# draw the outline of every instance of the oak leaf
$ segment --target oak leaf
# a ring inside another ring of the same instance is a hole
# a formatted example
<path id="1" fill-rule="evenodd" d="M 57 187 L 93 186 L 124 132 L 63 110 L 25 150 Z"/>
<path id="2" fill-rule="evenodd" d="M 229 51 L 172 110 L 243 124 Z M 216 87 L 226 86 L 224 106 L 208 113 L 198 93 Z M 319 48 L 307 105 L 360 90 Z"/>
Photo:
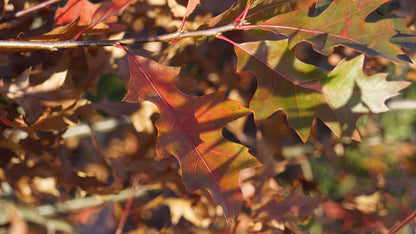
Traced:
<path id="1" fill-rule="evenodd" d="M 379 22 L 366 22 L 366 17 L 373 11 L 389 0 L 369 0 L 365 1 L 343 0 L 334 0 L 325 10 L 318 15 L 308 16 L 309 8 L 302 9 L 283 14 L 278 15 L 264 22 L 259 27 L 269 30 L 278 34 L 286 34 L 289 38 L 289 48 L 293 48 L 297 44 L 302 41 L 306 41 L 312 44 L 315 49 L 325 54 L 329 54 L 335 46 L 343 45 L 363 52 L 369 56 L 381 56 L 396 62 L 400 62 L 397 56 L 403 53 L 398 45 L 391 43 L 390 40 L 396 33 L 393 29 L 389 21 Z"/>
<path id="2" fill-rule="evenodd" d="M 221 205 L 227 217 L 232 217 L 238 212 L 242 201 L 242 197 L 238 183 L 238 174 L 240 170 L 249 167 L 259 166 L 259 162 L 252 156 L 248 152 L 244 146 L 224 140 L 221 130 L 229 122 L 250 113 L 236 101 L 227 99 L 221 92 L 199 97 L 190 96 L 183 93 L 175 86 L 173 79 L 178 76 L 181 68 L 163 66 L 152 60 L 138 56 L 134 56 L 129 53 L 129 63 L 130 79 L 124 100 L 130 102 L 149 101 L 156 105 L 160 113 L 160 117 L 157 121 L 158 137 L 156 147 L 158 158 L 166 158 L 172 155 L 180 162 L 182 177 L 188 191 L 193 191 L 203 187 L 208 188 L 215 203 Z"/>
<path id="3" fill-rule="evenodd" d="M 243 12 L 250 2 L 252 2 L 249 10 L 247 16 L 247 20 L 252 24 L 256 24 L 264 21 L 264 20 L 276 15 L 284 13 L 304 7 L 308 7 L 317 0 L 266 0 L 262 1 L 240 0 L 237 3 L 222 13 L 214 17 L 213 17 L 203 24 L 200 28 L 210 28 L 216 26 L 222 26 L 228 24 L 232 22 Z"/>
<path id="4" fill-rule="evenodd" d="M 254 214 L 255 218 L 264 221 L 278 220 L 277 221 L 281 222 L 285 220 L 285 216 L 298 217 L 302 217 L 312 215 L 313 210 L 316 209 L 323 200 L 324 199 L 318 196 L 312 197 L 307 197 L 305 196 L 301 187 L 299 187 L 285 199 L 279 201 L 278 197 L 274 198 L 256 210 Z"/>
<path id="5" fill-rule="evenodd" d="M 287 113 L 289 125 L 296 130 L 305 142 L 310 133 L 310 126 L 316 117 L 323 121 L 337 136 L 348 135 L 358 140 L 359 136 L 355 129 L 355 123 L 362 114 L 369 113 L 379 113 L 389 110 L 384 103 L 387 99 L 397 95 L 400 90 L 408 86 L 409 82 L 385 81 L 387 74 L 378 74 L 370 76 L 365 75 L 362 70 L 364 59 L 363 54 L 349 61 L 341 61 L 333 71 L 328 73 L 315 66 L 301 62 L 294 55 L 294 49 L 290 50 L 288 39 L 278 41 L 260 41 L 241 44 L 235 47 L 238 58 L 238 71 L 251 71 L 256 75 L 258 83 L 256 91 L 249 107 L 254 113 L 256 121 L 258 125 L 277 110 L 283 110 Z"/>

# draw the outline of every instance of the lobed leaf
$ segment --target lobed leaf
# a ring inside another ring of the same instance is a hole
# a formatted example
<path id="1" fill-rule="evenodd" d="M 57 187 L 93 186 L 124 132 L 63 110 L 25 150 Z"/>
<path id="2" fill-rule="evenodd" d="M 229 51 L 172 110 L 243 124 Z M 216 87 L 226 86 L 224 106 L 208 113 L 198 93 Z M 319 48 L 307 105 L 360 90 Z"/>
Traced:
<path id="1" fill-rule="evenodd" d="M 366 21 L 366 17 L 383 3 L 389 0 L 369 0 L 365 1 L 343 0 L 334 0 L 325 10 L 318 15 L 308 16 L 309 8 L 306 8 L 275 16 L 258 26 L 279 34 L 281 33 L 289 36 L 289 48 L 293 48 L 297 44 L 302 41 L 307 41 L 313 45 L 315 49 L 325 54 L 329 54 L 335 46 L 343 45 L 349 47 L 359 50 L 370 56 L 380 56 L 396 62 L 400 62 L 397 56 L 403 53 L 398 45 L 391 43 L 390 40 L 396 33 L 393 29 L 389 21 L 371 23 Z"/>
<path id="2" fill-rule="evenodd" d="M 299 134 L 305 142 L 310 134 L 310 126 L 316 117 L 323 121 L 337 136 L 349 135 L 358 140 L 359 136 L 355 128 L 355 122 L 363 113 L 380 113 L 388 110 L 384 103 L 387 99 L 397 95 L 400 90 L 408 86 L 409 82 L 393 82 L 385 81 L 387 74 L 378 74 L 371 76 L 365 75 L 362 70 L 364 59 L 363 55 L 349 61 L 341 61 L 333 71 L 328 73 L 315 66 L 301 62 L 294 55 L 294 49 L 289 50 L 289 40 L 263 41 L 243 43 L 235 47 L 238 58 L 238 71 L 251 71 L 257 76 L 257 89 L 250 104 L 250 109 L 254 112 L 255 120 L 258 125 L 278 109 L 287 112 L 289 123 Z"/>
<path id="3" fill-rule="evenodd" d="M 251 1 L 250 9 L 247 15 L 247 19 L 250 23 L 255 24 L 262 22 L 267 19 L 278 14 L 284 13 L 304 7 L 308 7 L 317 0 L 238 0 L 235 5 L 234 5 L 222 13 L 210 19 L 199 28 L 209 28 L 218 26 L 222 26 L 228 24 L 232 22 L 243 12 Z"/>
<path id="4" fill-rule="evenodd" d="M 402 18 L 392 18 L 391 21 L 392 25 L 397 34 L 390 40 L 394 43 L 401 46 L 407 54 L 409 54 L 409 58 L 415 63 L 414 56 L 411 55 L 412 53 L 414 54 L 416 50 L 416 31 L 410 29 L 410 28 L 406 27 L 406 19 Z M 409 53 L 411 50 L 410 54 Z"/>
<path id="5" fill-rule="evenodd" d="M 221 130 L 229 122 L 250 113 L 236 101 L 227 99 L 224 94 L 219 92 L 200 97 L 195 97 L 184 94 L 175 86 L 173 79 L 179 74 L 180 68 L 163 66 L 152 60 L 138 56 L 134 56 L 129 53 L 129 65 L 130 79 L 124 100 L 129 102 L 150 101 L 157 106 L 161 114 L 156 123 L 158 131 L 158 138 L 156 146 L 157 155 L 161 158 L 166 158 L 172 155 L 176 157 L 180 164 L 184 183 L 189 191 L 193 191 L 202 187 L 208 188 L 212 195 L 214 202 L 222 206 L 227 217 L 233 217 L 240 208 L 242 198 L 237 179 L 240 170 L 249 167 L 259 166 L 259 162 L 252 156 L 248 152 L 244 146 L 225 140 L 222 136 Z"/>

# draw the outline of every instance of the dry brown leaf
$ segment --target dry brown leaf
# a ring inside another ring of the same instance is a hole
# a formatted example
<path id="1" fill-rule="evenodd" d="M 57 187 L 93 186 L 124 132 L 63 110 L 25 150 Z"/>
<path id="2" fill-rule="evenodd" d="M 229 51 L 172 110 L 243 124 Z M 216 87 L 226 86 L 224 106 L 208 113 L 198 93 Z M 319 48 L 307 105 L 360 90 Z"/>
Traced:
<path id="1" fill-rule="evenodd" d="M 284 215 L 290 215 L 296 217 L 300 217 L 312 215 L 312 211 L 319 205 L 322 200 L 322 198 L 318 196 L 312 197 L 310 198 L 305 196 L 301 187 L 299 187 L 283 201 L 278 201 L 277 199 L 273 199 L 264 205 L 255 212 L 254 217 L 259 220 L 268 221 L 274 220 L 279 221 L 284 220 Z"/>
<path id="2" fill-rule="evenodd" d="M 199 227 L 207 228 L 210 223 L 211 223 L 210 219 L 205 219 L 201 217 L 200 217 L 196 214 L 194 209 L 190 200 L 187 200 L 179 198 L 165 198 L 161 203 L 166 205 L 170 208 L 171 214 L 172 224 L 177 225 L 181 218 L 182 217 L 184 218 L 195 225 Z"/>
<path id="3" fill-rule="evenodd" d="M 80 98 L 81 94 L 80 90 L 65 88 L 64 84 L 67 73 L 67 70 L 55 73 L 50 78 L 39 84 L 31 85 L 29 79 L 30 69 L 26 69 L 17 79 L 15 82 L 4 82 L 4 80 L 0 80 L 0 92 L 4 94 L 8 98 L 15 100 L 22 107 L 25 112 L 25 118 L 29 124 L 35 123 L 43 114 L 46 107 L 54 108 L 59 107 L 63 109 L 66 109 L 75 103 Z"/>
<path id="4" fill-rule="evenodd" d="M 186 12 L 186 7 L 180 4 L 175 0 L 167 0 L 168 6 L 169 6 L 171 11 L 175 17 L 184 17 Z"/>
<path id="5" fill-rule="evenodd" d="M 155 130 L 155 128 L 151 119 L 151 116 L 156 113 L 159 113 L 159 111 L 155 105 L 153 103 L 145 101 L 146 102 L 141 102 L 141 107 L 138 111 L 134 112 L 131 116 L 131 118 L 133 125 L 137 132 L 145 132 L 149 134 L 153 134 Z"/>

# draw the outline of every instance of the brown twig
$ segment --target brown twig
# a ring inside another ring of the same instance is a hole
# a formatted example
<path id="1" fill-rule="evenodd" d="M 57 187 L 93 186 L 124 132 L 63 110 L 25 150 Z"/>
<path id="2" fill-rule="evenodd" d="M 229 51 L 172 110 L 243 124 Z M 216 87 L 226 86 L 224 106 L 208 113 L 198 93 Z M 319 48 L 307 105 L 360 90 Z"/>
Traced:
<path id="1" fill-rule="evenodd" d="M 402 227 L 408 223 L 416 217 L 416 211 L 415 211 L 412 213 L 404 220 L 398 225 L 390 230 L 388 233 L 389 234 L 394 234 L 399 231 Z"/>
<path id="2" fill-rule="evenodd" d="M 32 50 L 41 49 L 53 51 L 60 49 L 69 48 L 85 47 L 98 46 L 111 46 L 115 44 L 128 45 L 149 42 L 159 41 L 163 41 L 168 42 L 176 39 L 180 39 L 192 37 L 216 36 L 225 32 L 229 31 L 238 30 L 237 26 L 240 25 L 235 23 L 231 23 L 226 25 L 214 28 L 209 29 L 192 31 L 184 32 L 178 32 L 172 33 L 156 36 L 151 37 L 135 38 L 131 38 L 119 40 L 112 40 L 90 41 L 75 41 L 71 40 L 65 41 L 16 41 L 0 40 L 0 49 L 27 50 Z"/>
<path id="3" fill-rule="evenodd" d="M 6 15 L 4 18 L 0 19 L 0 23 L 6 22 L 11 20 L 34 12 L 51 5 L 63 0 L 48 0 L 46 1 L 41 3 L 27 9 L 22 10 L 15 13 L 14 14 Z"/>
<path id="4" fill-rule="evenodd" d="M 136 175 L 133 180 L 132 185 L 131 192 L 129 197 L 127 201 L 121 218 L 117 229 L 115 233 L 116 234 L 121 234 L 122 232 L 126 221 L 134 198 L 134 194 L 135 194 L 138 188 L 139 182 L 139 177 Z"/>

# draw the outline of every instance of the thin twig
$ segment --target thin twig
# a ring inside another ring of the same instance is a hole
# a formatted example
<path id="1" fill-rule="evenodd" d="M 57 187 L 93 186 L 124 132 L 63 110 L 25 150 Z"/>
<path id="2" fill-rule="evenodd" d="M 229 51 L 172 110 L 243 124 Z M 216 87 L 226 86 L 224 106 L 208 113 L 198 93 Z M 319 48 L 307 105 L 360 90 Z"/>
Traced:
<path id="1" fill-rule="evenodd" d="M 0 19 L 0 23 L 6 22 L 11 20 L 34 12 L 51 5 L 63 0 L 48 0 L 46 1 L 41 3 L 27 9 L 22 10 L 15 13 L 14 14 L 6 15 L 4 18 Z"/>
<path id="2" fill-rule="evenodd" d="M 4 211 L 10 208 L 14 209 L 21 218 L 27 221 L 65 232 L 71 233 L 73 232 L 73 228 L 70 222 L 54 218 L 52 217 L 61 214 L 66 214 L 70 212 L 78 211 L 85 208 L 103 205 L 107 202 L 121 202 L 130 199 L 142 197 L 153 191 L 160 191 L 161 187 L 158 183 L 154 185 L 136 186 L 135 190 L 131 189 L 126 189 L 117 194 L 110 194 L 105 197 L 100 197 L 100 199 L 95 196 L 90 196 L 82 198 L 78 198 L 53 204 L 49 204 L 43 205 L 33 208 L 17 204 L 9 200 L 0 198 L 0 209 Z M 7 214 L 7 212 L 0 212 L 0 225 L 4 225 L 10 222 L 10 218 Z"/>
<path id="3" fill-rule="evenodd" d="M 388 108 L 392 110 L 416 110 L 416 100 L 412 99 L 408 99 L 406 100 L 397 100 L 391 101 L 387 103 Z"/>
<path id="4" fill-rule="evenodd" d="M 127 201 L 121 218 L 117 229 L 115 233 L 116 234 L 121 234 L 124 228 L 125 223 L 127 219 L 134 197 L 134 195 L 136 192 L 138 188 L 139 182 L 139 177 L 136 175 L 133 180 L 132 185 L 131 192 L 129 197 Z"/>
<path id="5" fill-rule="evenodd" d="M 389 231 L 388 234 L 394 234 L 399 231 L 402 227 L 408 223 L 416 217 L 416 211 L 415 211 L 412 213 L 404 220 L 398 225 Z"/>
<path id="6" fill-rule="evenodd" d="M 80 210 L 89 207 L 99 206 L 104 204 L 107 202 L 122 202 L 127 200 L 131 195 L 133 189 L 126 189 L 117 194 L 111 194 L 98 198 L 94 196 L 90 196 L 82 198 L 78 198 L 70 200 L 63 202 L 59 202 L 55 204 L 48 204 L 39 206 L 34 209 L 39 215 L 46 216 L 53 216 L 59 214 L 65 214 L 69 212 L 79 211 Z M 155 184 L 153 185 L 147 185 L 141 186 L 133 193 L 135 198 L 146 196 L 149 192 L 161 190 L 161 184 Z"/>
<path id="7" fill-rule="evenodd" d="M 132 38 L 117 40 L 86 41 L 75 41 L 71 40 L 67 41 L 3 41 L 5 40 L 0 41 L 0 49 L 26 50 L 30 50 L 43 49 L 53 51 L 60 49 L 69 48 L 85 47 L 98 46 L 113 46 L 114 44 L 129 45 L 141 43 L 159 41 L 163 41 L 168 42 L 176 39 L 180 39 L 192 37 L 215 36 L 221 34 L 225 32 L 234 30 L 238 30 L 237 27 L 240 24 L 231 23 L 226 25 L 219 27 L 202 30 L 183 32 L 178 32 L 161 35 L 152 37 Z"/>

